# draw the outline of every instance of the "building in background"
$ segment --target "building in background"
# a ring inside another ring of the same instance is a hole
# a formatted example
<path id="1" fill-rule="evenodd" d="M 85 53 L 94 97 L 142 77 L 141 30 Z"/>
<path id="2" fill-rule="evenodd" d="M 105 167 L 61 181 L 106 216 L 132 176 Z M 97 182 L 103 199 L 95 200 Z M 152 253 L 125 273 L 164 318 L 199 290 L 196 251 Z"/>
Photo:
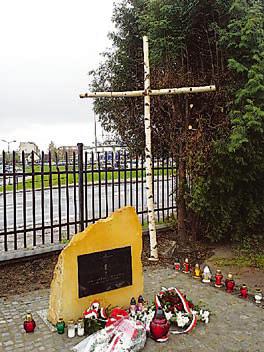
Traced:
<path id="1" fill-rule="evenodd" d="M 66 153 L 67 153 L 67 157 L 69 162 L 72 162 L 74 158 L 74 154 L 76 157 L 78 153 L 78 149 L 77 145 L 73 146 L 61 146 L 57 148 L 58 161 L 65 161 L 66 157 Z"/>
<path id="2" fill-rule="evenodd" d="M 40 159 L 40 151 L 38 146 L 33 142 L 20 142 L 19 147 L 19 157 L 21 162 L 22 160 L 22 152 L 24 151 L 25 160 L 28 162 L 31 162 L 32 158 L 32 153 L 33 151 L 35 161 L 39 161 Z"/>
<path id="3" fill-rule="evenodd" d="M 123 161 L 125 151 L 127 150 L 125 146 L 119 144 L 113 143 L 100 143 L 96 146 L 83 146 L 84 156 L 85 161 L 85 153 L 87 153 L 87 162 L 90 164 L 94 159 L 94 163 L 98 163 L 98 156 L 100 160 L 100 164 L 103 168 L 108 162 L 108 165 L 112 164 L 117 165 L 118 161 Z M 57 148 L 58 163 L 65 162 L 66 156 L 66 151 L 67 153 L 68 163 L 72 163 L 74 158 L 74 154 L 77 159 L 78 153 L 78 146 L 61 146 Z"/>
<path id="4" fill-rule="evenodd" d="M 107 142 L 105 143 L 98 144 L 95 148 L 95 146 L 89 147 L 84 147 L 84 151 L 88 153 L 88 162 L 92 162 L 92 154 L 94 154 L 94 162 L 98 162 L 98 156 L 100 160 L 100 164 L 103 168 L 106 164 L 110 168 L 111 166 L 118 167 L 124 160 L 124 154 L 128 154 L 126 146 L 112 142 L 112 143 Z"/>

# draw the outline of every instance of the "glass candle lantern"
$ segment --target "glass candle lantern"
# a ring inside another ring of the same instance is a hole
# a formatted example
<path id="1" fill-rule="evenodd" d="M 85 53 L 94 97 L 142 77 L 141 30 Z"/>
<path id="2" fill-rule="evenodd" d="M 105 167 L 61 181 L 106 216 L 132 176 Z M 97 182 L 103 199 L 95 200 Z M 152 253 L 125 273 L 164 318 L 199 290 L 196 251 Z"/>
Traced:
<path id="1" fill-rule="evenodd" d="M 194 268 L 193 271 L 193 278 L 198 279 L 200 279 L 202 274 L 202 272 L 200 268 L 200 265 L 197 263 L 196 263 Z"/>
<path id="2" fill-rule="evenodd" d="M 262 298 L 263 298 L 261 289 L 257 288 L 255 291 L 255 295 L 254 296 L 256 304 L 261 304 L 261 302 Z"/>
<path id="3" fill-rule="evenodd" d="M 190 272 L 190 266 L 188 258 L 186 258 L 183 264 L 183 273 L 187 273 L 186 274 Z"/>
<path id="4" fill-rule="evenodd" d="M 235 285 L 235 280 L 234 282 L 232 273 L 229 273 L 226 280 L 225 279 L 226 292 L 228 293 L 232 293 L 234 289 Z"/>
<path id="5" fill-rule="evenodd" d="M 36 324 L 32 316 L 31 312 L 27 312 L 24 322 L 24 328 L 26 332 L 26 333 L 30 333 L 34 332 L 34 330 L 36 326 Z"/>
<path id="6" fill-rule="evenodd" d="M 77 323 L 77 335 L 79 336 L 83 336 L 84 334 L 84 320 L 80 318 Z"/>
<path id="7" fill-rule="evenodd" d="M 136 309 L 137 309 L 136 305 L 136 301 L 134 297 L 132 297 L 130 303 L 130 313 L 131 315 L 135 315 L 136 313 Z"/>
<path id="8" fill-rule="evenodd" d="M 143 311 L 144 309 L 144 299 L 142 295 L 141 294 L 138 298 L 137 310 L 139 311 Z"/>
<path id="9" fill-rule="evenodd" d="M 68 337 L 71 338 L 75 337 L 75 325 L 74 321 L 70 320 L 70 322 L 69 320 L 67 325 L 68 331 Z"/>
<path id="10" fill-rule="evenodd" d="M 205 283 L 210 283 L 211 281 L 212 274 L 211 273 L 209 266 L 205 265 L 204 270 L 203 268 L 202 278 L 202 282 Z"/>
<path id="11" fill-rule="evenodd" d="M 181 267 L 181 266 L 180 262 L 178 258 L 176 258 L 174 265 L 174 267 L 176 271 L 180 271 Z"/>
<path id="12" fill-rule="evenodd" d="M 222 287 L 222 282 L 223 276 L 220 269 L 218 269 L 216 270 L 215 279 L 215 287 L 219 288 Z"/>
<path id="13" fill-rule="evenodd" d="M 65 323 L 63 319 L 61 317 L 56 324 L 56 328 L 58 333 L 61 334 L 63 334 L 65 329 Z"/>
<path id="14" fill-rule="evenodd" d="M 246 299 L 247 297 L 248 299 L 248 290 L 246 285 L 244 283 L 240 288 L 240 293 L 241 297 Z"/>

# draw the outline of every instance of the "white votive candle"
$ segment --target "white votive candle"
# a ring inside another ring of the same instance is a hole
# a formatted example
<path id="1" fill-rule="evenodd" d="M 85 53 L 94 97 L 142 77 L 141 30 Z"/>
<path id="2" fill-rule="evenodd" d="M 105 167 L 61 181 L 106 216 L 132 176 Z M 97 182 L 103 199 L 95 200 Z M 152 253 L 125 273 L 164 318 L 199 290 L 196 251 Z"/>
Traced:
<path id="1" fill-rule="evenodd" d="M 68 324 L 68 337 L 71 338 L 75 337 L 75 325 L 73 321 L 69 321 Z"/>
<path id="2" fill-rule="evenodd" d="M 84 323 L 83 319 L 79 319 L 77 325 L 77 335 L 80 336 L 84 336 Z"/>

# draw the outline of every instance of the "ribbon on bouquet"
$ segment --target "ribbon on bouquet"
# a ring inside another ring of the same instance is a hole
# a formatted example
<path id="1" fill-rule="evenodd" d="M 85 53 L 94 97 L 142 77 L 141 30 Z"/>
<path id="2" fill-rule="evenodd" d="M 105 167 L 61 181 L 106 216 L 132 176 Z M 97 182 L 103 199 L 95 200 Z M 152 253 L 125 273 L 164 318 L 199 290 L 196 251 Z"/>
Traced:
<path id="1" fill-rule="evenodd" d="M 180 299 L 183 305 L 185 312 L 192 316 L 191 324 L 184 330 L 180 331 L 170 331 L 171 334 L 180 334 L 187 333 L 193 330 L 197 323 L 197 316 L 194 314 L 192 312 L 187 301 L 181 292 L 175 287 L 171 287 L 167 289 L 163 288 L 161 292 L 160 291 L 160 295 L 163 295 L 166 291 L 168 292 L 172 292 L 172 291 L 176 293 Z M 161 307 L 162 309 L 162 306 L 158 295 L 156 295 L 155 298 L 155 302 L 156 308 Z"/>

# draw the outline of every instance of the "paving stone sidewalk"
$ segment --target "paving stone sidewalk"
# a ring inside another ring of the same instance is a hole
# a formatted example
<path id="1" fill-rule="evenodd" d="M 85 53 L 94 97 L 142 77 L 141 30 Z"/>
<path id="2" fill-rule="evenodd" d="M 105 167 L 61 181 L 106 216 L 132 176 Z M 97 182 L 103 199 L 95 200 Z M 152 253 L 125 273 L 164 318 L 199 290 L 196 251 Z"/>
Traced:
<path id="1" fill-rule="evenodd" d="M 202 302 L 213 313 L 209 324 L 205 325 L 201 323 L 188 335 L 170 336 L 169 341 L 163 344 L 156 343 L 148 338 L 144 351 L 149 352 L 167 351 L 202 352 L 218 351 L 223 352 L 247 352 L 264 351 L 264 310 L 255 306 L 253 303 L 242 300 L 235 296 L 196 281 L 188 275 L 177 273 L 171 269 L 147 267 L 144 271 L 145 281 L 145 297 L 150 301 L 161 286 L 167 287 L 174 286 L 178 288 L 196 303 Z M 50 352 L 61 351 L 68 351 L 82 339 L 78 337 L 70 339 L 65 335 L 59 335 L 55 332 L 51 332 L 36 312 L 48 307 L 49 290 L 41 290 L 27 294 L 11 297 L 6 299 L 0 298 L 0 351 L 6 352 L 11 351 L 17 352 L 21 351 L 46 351 Z M 31 310 L 38 326 L 33 334 L 26 334 L 23 329 L 23 318 L 27 310 Z"/>

